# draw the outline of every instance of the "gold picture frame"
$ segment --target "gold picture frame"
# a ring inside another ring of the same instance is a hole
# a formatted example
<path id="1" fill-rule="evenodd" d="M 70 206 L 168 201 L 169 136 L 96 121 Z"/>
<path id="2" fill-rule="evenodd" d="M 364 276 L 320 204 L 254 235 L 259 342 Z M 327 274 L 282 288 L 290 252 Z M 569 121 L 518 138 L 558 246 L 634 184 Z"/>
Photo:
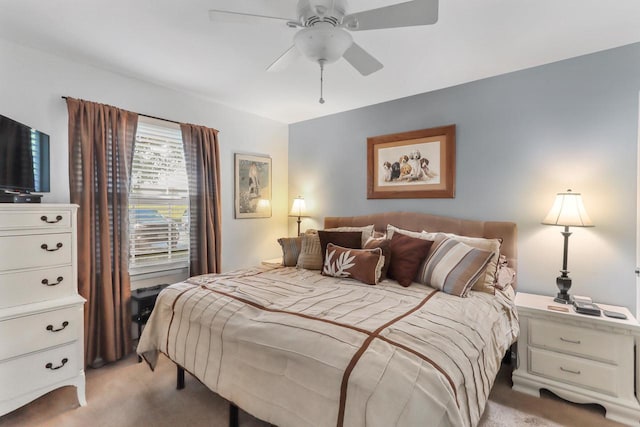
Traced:
<path id="1" fill-rule="evenodd" d="M 372 137 L 367 138 L 367 199 L 414 198 L 455 198 L 455 125 L 439 127 Z"/>

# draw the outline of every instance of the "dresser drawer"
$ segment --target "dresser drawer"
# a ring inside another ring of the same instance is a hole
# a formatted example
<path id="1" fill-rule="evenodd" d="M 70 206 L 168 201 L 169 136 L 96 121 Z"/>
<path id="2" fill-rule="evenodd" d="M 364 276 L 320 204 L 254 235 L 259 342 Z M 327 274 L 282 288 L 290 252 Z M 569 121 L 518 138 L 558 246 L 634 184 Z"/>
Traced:
<path id="1" fill-rule="evenodd" d="M 618 385 L 624 381 L 621 370 L 616 366 L 581 358 L 534 348 L 529 348 L 529 371 L 533 374 L 591 389 L 595 391 L 608 394 L 614 396 L 618 396 Z"/>
<path id="2" fill-rule="evenodd" d="M 0 401 L 7 400 L 42 387 L 77 376 L 82 366 L 82 361 L 78 360 L 79 348 L 79 343 L 75 342 L 63 346 L 27 355 L 23 357 L 11 359 L 0 363 Z"/>
<path id="3" fill-rule="evenodd" d="M 59 267 L 52 267 L 43 269 L 23 271 L 15 273 L 0 273 L 0 308 L 8 307 L 44 301 L 75 295 L 76 291 L 76 287 L 73 274 L 73 267 L 70 265 Z"/>
<path id="4" fill-rule="evenodd" d="M 45 312 L 32 315 L 19 317 L 0 322 L 0 360 L 62 344 L 76 340 L 82 330 L 83 315 L 82 304 L 80 306 Z"/>
<path id="5" fill-rule="evenodd" d="M 72 260 L 71 233 L 58 233 L 56 234 L 10 236 L 0 237 L 0 270 L 14 270 L 26 268 L 41 267 L 58 265 L 71 264 Z M 42 247 L 46 245 L 47 250 Z"/>
<path id="6" fill-rule="evenodd" d="M 529 344 L 535 346 L 554 350 L 616 364 L 620 354 L 626 354 L 633 351 L 634 342 L 633 337 L 566 325 L 535 319 L 529 319 Z"/>
<path id="7" fill-rule="evenodd" d="M 71 225 L 72 214 L 71 210 L 53 208 L 34 211 L 33 209 L 9 211 L 0 212 L 0 230 L 46 229 L 70 229 Z"/>

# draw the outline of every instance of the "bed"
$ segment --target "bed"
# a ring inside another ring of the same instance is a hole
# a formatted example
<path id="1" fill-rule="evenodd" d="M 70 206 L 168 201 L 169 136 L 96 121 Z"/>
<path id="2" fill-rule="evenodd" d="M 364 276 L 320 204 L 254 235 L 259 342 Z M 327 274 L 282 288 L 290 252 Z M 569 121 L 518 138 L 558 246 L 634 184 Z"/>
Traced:
<path id="1" fill-rule="evenodd" d="M 515 283 L 493 294 L 471 291 L 465 299 L 416 283 L 406 288 L 391 279 L 372 286 L 347 278 L 326 277 L 318 272 L 292 267 L 260 266 L 223 274 L 193 277 L 163 290 L 140 340 L 137 351 L 153 369 L 161 353 L 227 400 L 260 419 L 279 426 L 388 426 L 392 425 L 475 426 L 480 419 L 504 354 L 518 336 L 518 325 L 514 302 Z M 466 236 L 501 239 L 500 252 L 512 270 L 516 268 L 516 225 L 510 222 L 462 220 L 419 213 L 396 212 L 352 217 L 327 217 L 324 228 L 374 225 L 376 230 L 384 231 L 389 223 L 406 230 L 446 232 Z"/>

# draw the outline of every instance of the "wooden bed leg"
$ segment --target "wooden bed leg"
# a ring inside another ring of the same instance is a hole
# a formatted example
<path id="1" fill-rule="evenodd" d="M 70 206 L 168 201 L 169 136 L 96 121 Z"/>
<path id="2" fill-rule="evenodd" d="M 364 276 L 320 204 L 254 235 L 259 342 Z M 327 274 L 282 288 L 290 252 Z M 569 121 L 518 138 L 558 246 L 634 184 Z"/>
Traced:
<path id="1" fill-rule="evenodd" d="M 229 403 L 229 427 L 238 427 L 239 425 L 239 411 L 238 407 L 234 404 L 230 402 Z"/>
<path id="2" fill-rule="evenodd" d="M 185 385 L 185 372 L 183 367 L 177 365 L 177 389 L 179 390 L 184 389 Z"/>

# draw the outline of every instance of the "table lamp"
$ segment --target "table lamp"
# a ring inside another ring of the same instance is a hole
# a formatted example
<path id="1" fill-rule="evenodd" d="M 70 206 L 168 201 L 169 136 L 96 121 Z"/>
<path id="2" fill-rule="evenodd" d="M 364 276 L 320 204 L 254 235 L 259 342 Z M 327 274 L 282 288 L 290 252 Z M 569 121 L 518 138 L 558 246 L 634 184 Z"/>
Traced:
<path id="1" fill-rule="evenodd" d="M 306 210 L 306 204 L 304 199 L 302 196 L 298 196 L 298 197 L 294 199 L 293 204 L 291 210 L 289 214 L 290 217 L 297 217 L 297 235 L 300 236 L 300 226 L 302 217 L 308 217 Z"/>
<path id="2" fill-rule="evenodd" d="M 555 201 L 551 209 L 541 224 L 551 225 L 564 226 L 564 231 L 560 233 L 564 236 L 563 264 L 561 274 L 556 280 L 559 291 L 554 301 L 559 303 L 568 304 L 572 302 L 568 293 L 571 286 L 571 279 L 568 275 L 569 271 L 567 269 L 568 245 L 569 236 L 572 234 L 569 230 L 569 226 L 578 227 L 592 227 L 593 225 L 584 207 L 580 193 L 574 193 L 570 189 L 566 192 L 557 194 Z"/>

